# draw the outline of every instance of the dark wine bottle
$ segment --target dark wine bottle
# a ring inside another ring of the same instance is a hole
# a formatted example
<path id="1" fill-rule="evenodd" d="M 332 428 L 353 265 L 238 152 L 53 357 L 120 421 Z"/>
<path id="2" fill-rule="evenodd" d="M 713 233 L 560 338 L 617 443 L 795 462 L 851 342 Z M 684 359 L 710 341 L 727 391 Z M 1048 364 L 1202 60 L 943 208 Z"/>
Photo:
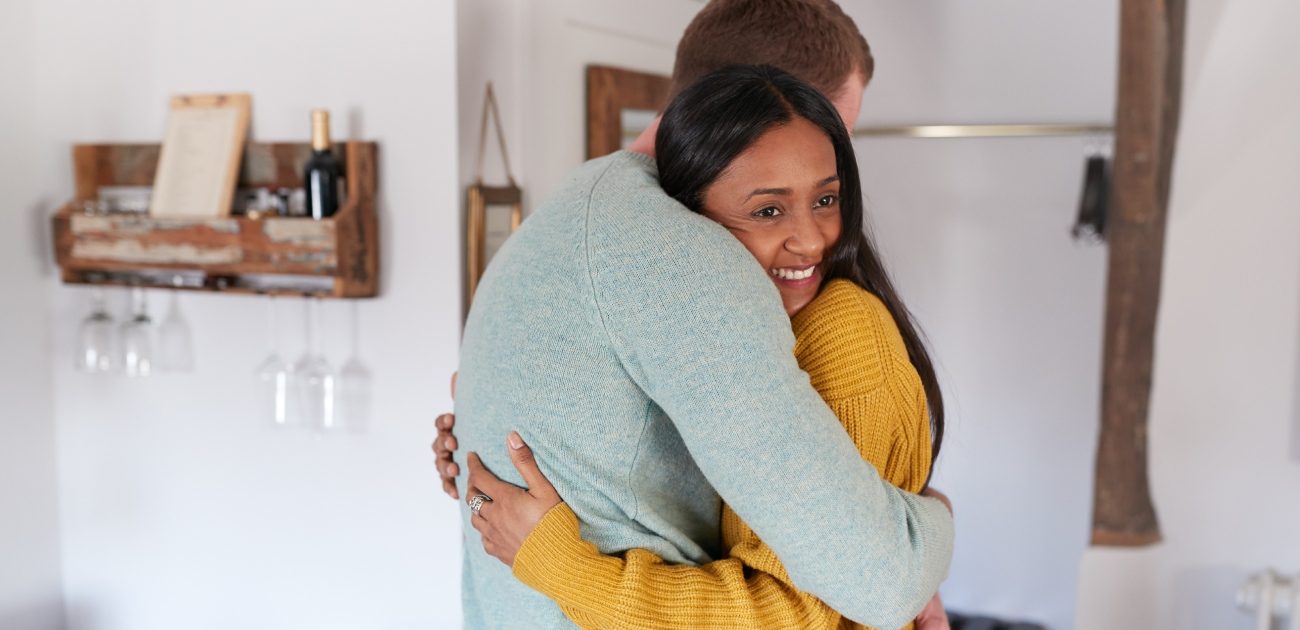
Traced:
<path id="1" fill-rule="evenodd" d="M 321 219 L 335 215 L 340 205 L 343 192 L 343 173 L 341 163 L 331 150 L 328 110 L 312 110 L 312 155 L 306 164 L 303 178 L 306 195 L 306 213 L 314 219 Z"/>

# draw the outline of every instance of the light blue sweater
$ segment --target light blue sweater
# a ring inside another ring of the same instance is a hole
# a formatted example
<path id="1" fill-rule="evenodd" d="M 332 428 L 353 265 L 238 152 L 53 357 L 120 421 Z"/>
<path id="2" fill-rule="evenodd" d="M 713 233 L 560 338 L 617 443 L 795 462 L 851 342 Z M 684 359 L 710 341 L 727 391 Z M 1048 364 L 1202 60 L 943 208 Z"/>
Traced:
<path id="1" fill-rule="evenodd" d="M 951 517 L 938 501 L 907 494 L 884 482 L 862 458 L 794 360 L 792 331 L 775 287 L 750 254 L 725 229 L 677 204 L 659 188 L 652 158 L 623 151 L 584 164 L 552 202 L 535 211 L 492 261 L 477 291 L 463 340 L 456 406 L 460 469 L 468 452 L 477 451 L 487 467 L 507 481 L 523 485 L 505 450 L 506 432 L 516 428 L 534 450 L 542 468 L 581 519 L 583 536 L 608 554 L 643 547 L 674 563 L 701 563 L 718 556 L 720 495 L 776 551 L 797 585 L 854 620 L 882 628 L 902 627 L 922 608 L 946 575 L 953 539 Z M 540 629 L 573 627 L 554 603 L 514 579 L 508 566 L 485 554 L 462 502 L 465 521 L 463 596 L 467 628 Z"/>

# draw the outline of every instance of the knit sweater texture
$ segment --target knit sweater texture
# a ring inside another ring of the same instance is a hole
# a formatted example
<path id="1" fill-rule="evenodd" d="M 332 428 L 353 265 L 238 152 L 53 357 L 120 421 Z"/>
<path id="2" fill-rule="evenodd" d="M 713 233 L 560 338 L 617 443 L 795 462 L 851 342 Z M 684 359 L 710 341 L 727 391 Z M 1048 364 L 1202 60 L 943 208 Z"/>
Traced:
<path id="1" fill-rule="evenodd" d="M 723 541 L 730 557 L 698 566 L 669 565 L 649 551 L 634 549 L 619 557 L 600 554 L 596 547 L 580 538 L 579 521 L 563 502 L 550 512 L 525 541 L 514 561 L 515 576 L 559 603 L 569 617 L 584 629 L 675 630 L 760 628 L 798 630 L 861 628 L 813 596 L 795 588 L 778 557 L 734 511 L 724 505 L 722 516 Z M 931 450 L 928 412 L 922 382 L 910 362 L 898 328 L 881 300 L 848 280 L 834 280 L 793 319 L 796 358 L 824 399 L 835 412 L 864 459 L 876 467 L 886 480 L 910 492 L 920 491 L 929 475 Z"/>
<path id="2" fill-rule="evenodd" d="M 673 564 L 699 564 L 724 555 L 719 524 L 722 499 L 781 557 L 793 583 L 852 619 L 880 627 L 901 627 L 916 615 L 946 575 L 952 547 L 952 520 L 941 503 L 890 486 L 862 457 L 794 359 L 794 336 L 774 285 L 749 253 L 723 228 L 677 204 L 660 189 L 651 157 L 620 152 L 582 165 L 553 200 L 536 210 L 495 256 L 480 283 L 465 327 L 456 402 L 459 465 L 472 450 L 503 480 L 524 485 L 508 458 L 504 436 L 517 429 L 535 452 L 543 470 L 582 523 L 581 536 L 604 554 L 642 548 Z M 462 504 L 465 547 L 461 587 L 467 628 L 573 628 L 557 604 L 514 578 L 509 567 L 486 554 Z"/>

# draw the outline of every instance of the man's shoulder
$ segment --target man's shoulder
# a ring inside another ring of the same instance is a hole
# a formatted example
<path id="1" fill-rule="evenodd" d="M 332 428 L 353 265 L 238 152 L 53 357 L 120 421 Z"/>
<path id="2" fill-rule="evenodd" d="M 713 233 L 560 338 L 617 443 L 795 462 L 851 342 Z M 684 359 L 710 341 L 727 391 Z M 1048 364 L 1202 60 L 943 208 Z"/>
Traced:
<path id="1" fill-rule="evenodd" d="M 671 199 L 658 185 L 657 171 L 653 157 L 627 151 L 620 151 L 589 160 L 571 171 L 560 188 L 544 206 L 580 200 L 584 202 L 609 198 L 632 198 L 643 202 L 658 203 L 665 202 L 672 203 Z"/>
<path id="2" fill-rule="evenodd" d="M 688 209 L 661 189 L 653 157 L 626 151 L 620 151 L 582 165 L 574 192 L 585 191 L 585 208 L 588 241 L 593 253 L 639 251 L 653 257 L 670 253 L 662 246 L 667 242 L 673 242 L 673 255 L 679 255 L 681 248 L 689 248 L 696 258 L 721 251 L 734 256 L 740 244 L 716 223 Z"/>
<path id="3" fill-rule="evenodd" d="M 647 155 L 625 151 L 620 151 L 610 155 L 589 161 L 579 169 L 578 192 L 585 186 L 593 214 L 598 218 L 622 217 L 626 213 L 656 212 L 660 215 L 694 214 L 678 203 L 661 188 L 654 159 Z M 640 219 L 646 219 L 649 215 L 641 215 Z"/>

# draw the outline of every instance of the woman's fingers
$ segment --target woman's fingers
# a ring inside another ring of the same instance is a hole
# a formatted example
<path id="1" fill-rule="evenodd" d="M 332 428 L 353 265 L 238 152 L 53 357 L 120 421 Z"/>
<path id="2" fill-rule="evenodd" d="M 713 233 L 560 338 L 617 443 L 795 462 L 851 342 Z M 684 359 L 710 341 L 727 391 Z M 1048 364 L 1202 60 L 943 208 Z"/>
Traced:
<path id="1" fill-rule="evenodd" d="M 480 532 L 480 537 L 484 552 L 508 565 L 512 563 L 506 554 L 503 546 L 498 541 L 498 534 L 492 523 L 483 519 L 473 519 L 475 529 Z"/>
<path id="2" fill-rule="evenodd" d="M 470 520 L 472 527 L 480 533 L 480 537 L 485 540 L 489 538 L 491 526 L 484 518 L 472 517 Z"/>
<path id="3" fill-rule="evenodd" d="M 492 502 L 492 494 L 481 489 L 475 483 L 475 478 L 471 475 L 467 485 L 467 490 L 465 498 L 465 503 L 471 507 L 472 515 L 471 522 L 473 523 L 485 519 Z M 480 496 L 485 498 L 476 513 L 472 508 L 476 497 Z"/>
<path id="4" fill-rule="evenodd" d="M 450 414 L 443 414 L 438 416 L 435 423 L 438 429 L 437 435 L 431 444 L 431 450 L 436 454 L 435 464 L 442 482 L 443 491 L 454 499 L 459 499 L 459 494 L 455 485 L 455 478 L 459 473 L 459 469 L 453 458 L 456 442 L 450 431 L 454 423 L 454 416 Z"/>
<path id="5" fill-rule="evenodd" d="M 472 452 L 468 455 L 469 481 L 470 485 L 480 489 L 488 496 L 496 496 L 504 493 L 511 489 L 519 490 L 515 487 L 502 481 L 485 467 L 476 453 Z"/>
<path id="6" fill-rule="evenodd" d="M 440 474 L 445 478 L 455 478 L 459 473 L 458 465 L 454 462 L 454 452 L 458 446 L 456 439 L 449 434 L 444 434 L 440 432 L 439 437 L 434 440 L 433 449 L 436 455 Z"/>
<path id="7" fill-rule="evenodd" d="M 507 440 L 508 449 L 512 462 L 523 478 L 528 487 L 529 493 L 535 496 L 550 496 L 556 494 L 553 486 L 542 472 L 531 449 L 517 432 L 511 430 Z"/>

